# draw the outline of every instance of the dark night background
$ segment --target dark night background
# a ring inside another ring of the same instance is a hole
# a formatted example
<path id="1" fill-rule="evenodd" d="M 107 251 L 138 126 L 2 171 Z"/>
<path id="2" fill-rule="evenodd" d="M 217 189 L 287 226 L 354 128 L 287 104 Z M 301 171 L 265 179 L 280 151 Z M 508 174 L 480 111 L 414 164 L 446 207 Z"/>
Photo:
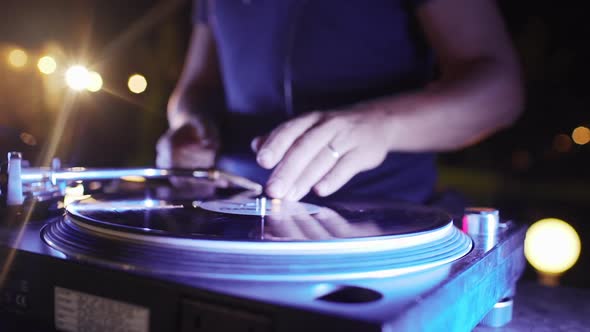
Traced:
<path id="1" fill-rule="evenodd" d="M 36 147 L 26 149 L 33 160 L 54 128 L 59 110 L 48 96 L 50 80 L 39 74 L 35 67 L 36 58 L 48 50 L 64 59 L 85 63 L 102 74 L 104 85 L 100 93 L 82 93 L 75 101 L 57 152 L 66 163 L 88 166 L 124 166 L 153 164 L 155 141 L 166 128 L 165 109 L 167 98 L 180 72 L 190 30 L 190 1 L 108 0 L 64 1 L 23 1 L 11 0 L 2 2 L 0 9 L 0 127 L 33 134 L 37 142 Z M 590 281 L 587 274 L 590 268 L 590 226 L 586 223 L 590 210 L 590 191 L 588 187 L 590 160 L 590 144 L 578 145 L 561 135 L 570 136 L 574 127 L 590 125 L 590 98 L 587 81 L 590 73 L 587 44 L 590 28 L 586 12 L 575 6 L 557 5 L 553 2 L 525 0 L 517 1 L 499 0 L 500 6 L 522 61 L 527 87 L 527 104 L 524 114 L 515 126 L 477 145 L 462 151 L 440 155 L 440 188 L 456 188 L 469 196 L 473 204 L 499 207 L 504 216 L 530 223 L 545 217 L 555 217 L 566 220 L 577 230 L 582 240 L 582 253 L 579 262 L 561 278 L 563 286 L 590 287 Z M 29 55 L 29 65 L 20 69 L 9 68 L 5 60 L 7 51 L 15 47 L 23 48 Z M 135 72 L 145 74 L 149 86 L 143 94 L 135 95 L 127 90 L 127 77 Z M 0 147 L 14 149 L 9 137 L 3 134 Z M 535 279 L 534 271 L 529 267 L 524 278 Z M 59 101 L 63 92 L 52 92 Z"/>

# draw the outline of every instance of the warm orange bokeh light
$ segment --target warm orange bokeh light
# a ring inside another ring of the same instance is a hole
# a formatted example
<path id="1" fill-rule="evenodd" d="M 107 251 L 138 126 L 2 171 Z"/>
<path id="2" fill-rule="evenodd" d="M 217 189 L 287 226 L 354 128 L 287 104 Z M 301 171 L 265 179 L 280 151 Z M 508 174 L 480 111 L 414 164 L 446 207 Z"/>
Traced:
<path id="1" fill-rule="evenodd" d="M 38 61 L 37 66 L 40 72 L 47 75 L 51 74 L 55 72 L 57 68 L 57 64 L 54 58 L 50 56 L 42 56 Z"/>
<path id="2" fill-rule="evenodd" d="M 16 68 L 20 68 L 24 67 L 27 63 L 28 59 L 27 53 L 24 50 L 20 49 L 14 49 L 8 53 L 8 63 L 12 66 Z"/>
<path id="3" fill-rule="evenodd" d="M 556 151 L 564 153 L 570 151 L 572 147 L 572 142 L 571 138 L 567 135 L 563 134 L 560 134 L 556 135 L 553 141 L 553 147 Z"/>
<path id="4" fill-rule="evenodd" d="M 103 81 L 101 76 L 98 72 L 90 71 L 89 74 L 88 83 L 86 87 L 87 91 L 95 92 L 100 91 L 103 85 Z"/>
<path id="5" fill-rule="evenodd" d="M 590 140 L 590 129 L 586 127 L 582 126 L 578 126 L 580 127 L 575 128 L 572 133 L 572 139 L 576 144 L 581 145 L 587 144 Z"/>
<path id="6" fill-rule="evenodd" d="M 146 90 L 147 86 L 147 82 L 146 78 L 142 75 L 138 74 L 131 75 L 128 81 L 128 87 L 131 92 L 138 94 L 142 93 Z"/>
<path id="7" fill-rule="evenodd" d="M 86 89 L 89 83 L 90 77 L 88 69 L 80 65 L 76 65 L 71 67 L 67 70 L 65 74 L 66 82 L 69 87 L 74 90 L 79 91 Z"/>

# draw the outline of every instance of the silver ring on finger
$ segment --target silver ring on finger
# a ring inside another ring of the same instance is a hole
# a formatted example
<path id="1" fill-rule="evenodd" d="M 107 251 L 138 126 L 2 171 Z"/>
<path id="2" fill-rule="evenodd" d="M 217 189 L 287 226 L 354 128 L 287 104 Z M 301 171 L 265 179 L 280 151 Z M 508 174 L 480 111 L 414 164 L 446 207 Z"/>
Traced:
<path id="1" fill-rule="evenodd" d="M 339 159 L 341 155 L 341 153 L 337 150 L 330 144 L 329 144 L 326 146 L 331 155 L 336 159 Z"/>

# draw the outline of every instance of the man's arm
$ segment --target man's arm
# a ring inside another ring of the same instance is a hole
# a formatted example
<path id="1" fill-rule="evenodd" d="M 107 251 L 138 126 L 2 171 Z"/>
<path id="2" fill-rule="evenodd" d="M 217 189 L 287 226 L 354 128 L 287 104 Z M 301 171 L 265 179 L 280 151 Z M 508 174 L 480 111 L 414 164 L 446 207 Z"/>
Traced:
<path id="1" fill-rule="evenodd" d="M 493 0 L 432 0 L 418 8 L 418 18 L 440 64 L 441 78 L 423 90 L 364 102 L 336 112 L 313 112 L 290 121 L 273 130 L 266 138 L 255 140 L 258 162 L 263 168 L 275 168 L 265 189 L 271 197 L 299 200 L 312 188 L 321 196 L 329 195 L 341 187 L 359 172 L 372 169 L 382 163 L 387 153 L 393 151 L 419 152 L 424 151 L 448 151 L 472 144 L 494 132 L 513 123 L 521 112 L 523 101 L 523 91 L 518 61 Z"/>
<path id="2" fill-rule="evenodd" d="M 494 132 L 510 125 L 517 119 L 522 109 L 524 95 L 518 61 L 497 9 L 491 0 L 433 0 L 418 9 L 418 17 L 429 42 L 435 51 L 441 73 L 440 79 L 425 90 L 398 98 L 388 98 L 375 102 L 373 107 L 382 108 L 390 114 L 388 136 L 389 149 L 393 151 L 444 151 L 458 149 L 474 143 Z"/>
<path id="3" fill-rule="evenodd" d="M 169 124 L 171 129 L 176 129 L 186 122 L 188 116 L 192 116 L 197 115 L 201 112 L 210 111 L 209 106 L 212 102 L 211 98 L 219 96 L 222 89 L 222 84 L 217 53 L 216 44 L 212 33 L 208 25 L 201 23 L 196 23 L 193 28 L 183 70 L 180 78 L 169 100 L 167 111 Z"/>
<path id="4" fill-rule="evenodd" d="M 169 129 L 159 140 L 156 147 L 157 151 L 156 164 L 160 167 L 194 168 L 199 167 L 212 167 L 215 161 L 216 151 L 219 146 L 217 130 L 213 121 L 214 113 L 219 104 L 222 88 L 219 66 L 214 38 L 209 28 L 206 24 L 199 23 L 194 26 L 182 74 L 169 100 L 167 111 Z"/>

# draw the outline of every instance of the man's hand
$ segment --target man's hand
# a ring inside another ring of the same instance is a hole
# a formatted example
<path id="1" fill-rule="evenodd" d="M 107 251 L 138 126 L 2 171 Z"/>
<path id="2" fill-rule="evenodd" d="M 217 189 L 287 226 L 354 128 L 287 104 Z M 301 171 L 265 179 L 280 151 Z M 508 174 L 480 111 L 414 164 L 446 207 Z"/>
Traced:
<path id="1" fill-rule="evenodd" d="M 157 156 L 156 163 L 158 167 L 167 168 L 208 168 L 213 167 L 215 160 L 217 144 L 215 139 L 203 137 L 202 132 L 196 124 L 188 122 L 174 130 L 170 128 L 159 140 L 156 147 L 157 151 Z"/>
<path id="2" fill-rule="evenodd" d="M 267 137 L 254 139 L 252 146 L 257 154 L 257 161 L 263 168 L 274 169 L 267 184 L 266 192 L 270 197 L 292 200 L 298 200 L 305 196 L 312 189 L 320 196 L 330 195 L 347 183 L 353 176 L 363 171 L 373 169 L 382 163 L 388 152 L 387 141 L 383 138 L 386 128 L 385 113 L 379 110 L 359 107 L 349 111 L 321 112 L 312 112 L 289 121 L 276 128 Z"/>

